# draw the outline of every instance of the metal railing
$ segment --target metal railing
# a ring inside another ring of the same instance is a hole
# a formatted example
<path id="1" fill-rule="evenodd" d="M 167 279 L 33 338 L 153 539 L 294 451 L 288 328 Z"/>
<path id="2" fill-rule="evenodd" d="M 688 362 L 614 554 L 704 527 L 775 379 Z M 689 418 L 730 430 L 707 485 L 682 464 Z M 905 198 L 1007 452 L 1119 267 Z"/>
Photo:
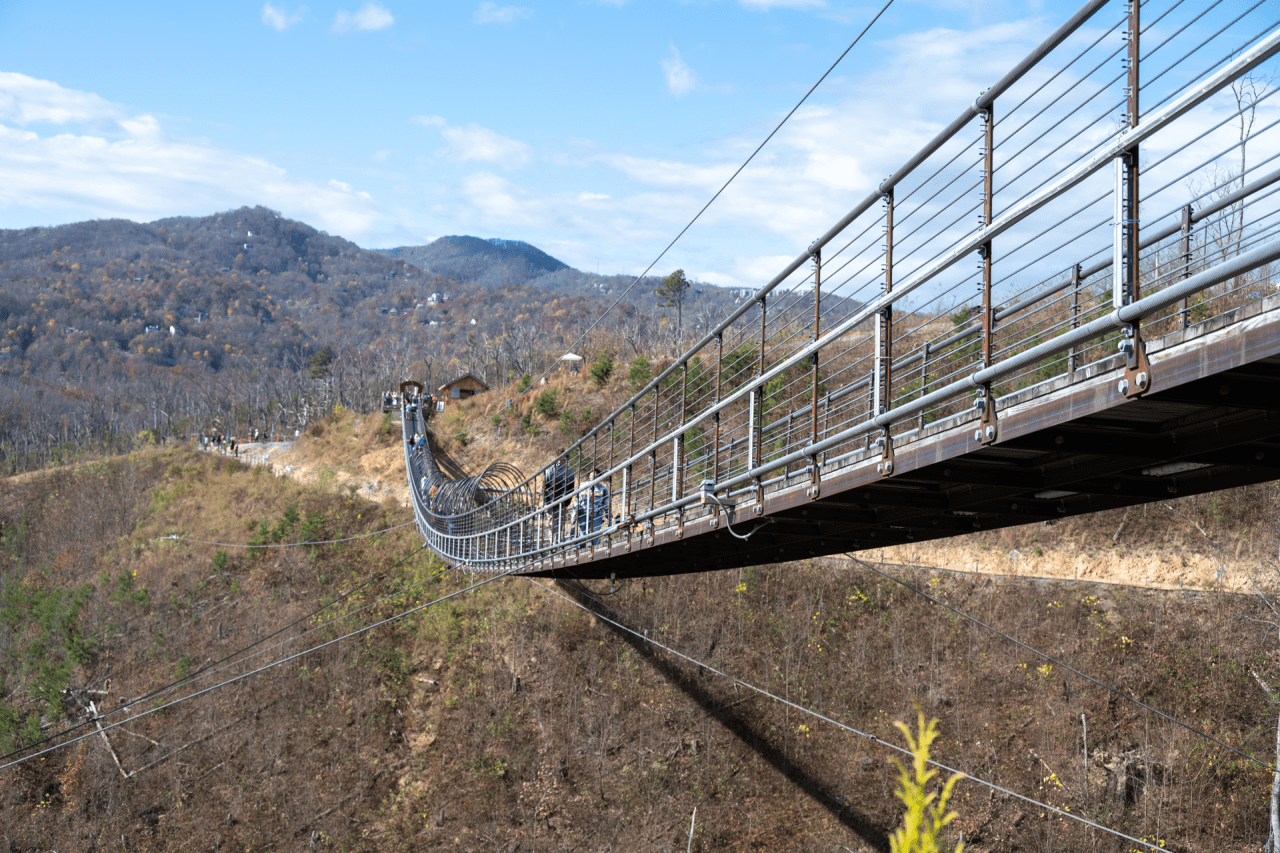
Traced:
<path id="1" fill-rule="evenodd" d="M 1120 351 L 1127 357 L 1124 394 L 1146 390 L 1145 338 L 1192 326 L 1263 296 L 1272 288 L 1269 264 L 1280 257 L 1280 101 L 1267 63 L 1280 52 L 1280 22 L 1266 3 L 1226 10 L 1211 2 L 1091 0 L 763 288 L 557 459 L 577 473 L 569 486 L 547 469 L 528 477 L 501 463 L 474 477 L 450 480 L 410 438 L 424 431 L 421 411 L 405 412 L 406 458 L 419 526 L 429 545 L 454 563 L 486 571 L 526 567 L 578 549 L 609 545 L 640 527 L 650 533 L 717 511 L 702 501 L 703 490 L 758 508 L 771 490 L 812 484 L 878 445 L 892 473 L 891 448 L 922 436 L 933 422 L 978 420 L 975 443 L 998 441 L 996 414 L 1008 394 L 1064 377 L 1071 381 Z"/>

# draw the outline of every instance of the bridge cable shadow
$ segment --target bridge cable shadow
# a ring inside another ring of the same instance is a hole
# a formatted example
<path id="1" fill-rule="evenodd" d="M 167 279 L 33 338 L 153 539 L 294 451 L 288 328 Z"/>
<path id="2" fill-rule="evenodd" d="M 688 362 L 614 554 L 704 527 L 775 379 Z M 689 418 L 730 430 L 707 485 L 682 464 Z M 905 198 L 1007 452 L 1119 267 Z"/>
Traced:
<path id="1" fill-rule="evenodd" d="M 695 702 L 709 715 L 810 797 L 865 843 L 881 853 L 887 853 L 890 849 L 888 833 L 879 827 L 868 817 L 856 811 L 796 761 L 786 755 L 750 720 L 698 682 L 698 672 L 689 674 L 636 633 L 613 624 L 621 615 L 616 611 L 609 612 L 580 585 L 559 580 L 556 585 L 585 609 L 602 619 L 600 624 L 628 645 L 670 683 Z"/>

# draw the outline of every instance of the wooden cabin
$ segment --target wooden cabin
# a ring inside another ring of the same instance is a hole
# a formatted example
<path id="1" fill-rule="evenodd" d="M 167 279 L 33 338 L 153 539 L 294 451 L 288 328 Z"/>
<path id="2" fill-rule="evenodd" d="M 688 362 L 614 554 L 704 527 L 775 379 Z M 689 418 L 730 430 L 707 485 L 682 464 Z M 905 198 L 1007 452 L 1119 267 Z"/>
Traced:
<path id="1" fill-rule="evenodd" d="M 450 402 L 464 400 L 490 389 L 483 381 L 471 374 L 469 373 L 439 387 L 437 394 L 442 408 Z"/>

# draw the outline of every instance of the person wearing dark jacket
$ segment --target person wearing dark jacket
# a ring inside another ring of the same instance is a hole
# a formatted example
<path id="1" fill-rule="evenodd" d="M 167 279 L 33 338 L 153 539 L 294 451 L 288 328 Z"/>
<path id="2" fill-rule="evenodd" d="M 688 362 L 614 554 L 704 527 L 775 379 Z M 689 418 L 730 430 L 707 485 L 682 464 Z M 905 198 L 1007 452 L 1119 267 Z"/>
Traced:
<path id="1" fill-rule="evenodd" d="M 554 463 L 543 471 L 543 493 L 544 505 L 549 506 L 553 542 L 558 542 L 563 532 L 563 524 L 565 520 L 568 499 L 573 493 L 577 475 L 567 463 L 562 450 Z"/>

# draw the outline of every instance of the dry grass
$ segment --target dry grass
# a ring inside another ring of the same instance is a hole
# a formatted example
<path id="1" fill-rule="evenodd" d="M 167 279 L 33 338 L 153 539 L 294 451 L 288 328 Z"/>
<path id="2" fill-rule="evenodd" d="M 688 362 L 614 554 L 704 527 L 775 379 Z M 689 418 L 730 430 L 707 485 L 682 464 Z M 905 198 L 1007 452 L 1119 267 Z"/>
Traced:
<path id="1" fill-rule="evenodd" d="M 885 750 L 662 654 L 524 581 L 500 581 L 402 622 L 111 732 L 112 746 L 134 778 L 125 783 L 97 737 L 0 777 L 0 826 L 23 849 L 110 849 L 122 835 L 129 850 L 229 849 L 332 850 L 628 849 L 643 853 L 681 848 L 696 805 L 695 850 L 878 849 L 900 814 Z M 916 702 L 943 722 L 939 758 L 972 773 L 1175 850 L 1240 850 L 1263 839 L 1269 774 L 854 565 L 833 560 L 632 582 L 606 600 L 627 622 L 776 693 L 896 743 L 893 719 L 910 719 Z M 110 685 L 111 695 L 134 697 L 264 636 L 393 565 L 417 544 L 411 529 L 336 546 L 256 553 L 166 540 L 169 534 L 244 544 L 298 511 L 294 537 L 309 517 L 326 539 L 379 529 L 407 517 L 398 505 L 367 500 L 334 477 L 311 485 L 210 455 L 168 450 L 23 480 L 5 480 L 0 515 L 6 583 L 23 573 L 49 584 L 95 584 L 87 619 L 98 649 L 74 675 L 76 685 Z M 1274 720 L 1248 670 L 1275 684 L 1274 635 L 1239 616 L 1261 616 L 1261 602 L 1221 592 L 1163 592 L 907 570 L 904 580 L 1247 751 L 1269 758 Z M 968 546 L 993 555 L 1014 547 L 1043 559 L 1079 552 L 1182 554 L 1236 566 L 1267 557 L 1276 489 L 1256 487 L 1149 508 L 971 537 Z M 1129 850 L 966 782 L 954 804 L 970 850 Z M 368 457 L 399 448 L 380 437 L 378 419 L 339 413 L 295 449 L 366 474 Z M 468 582 L 460 575 L 428 580 L 437 564 L 419 557 L 336 605 L 333 615 L 348 614 L 418 579 L 427 585 L 351 618 L 363 625 Z M 479 466 L 513 437 L 478 433 L 463 451 Z M 1116 798 L 1116 762 L 1150 773 L 1152 781 Z M 566 377 L 556 386 L 575 407 L 596 406 L 593 387 Z M 115 595 L 123 573 L 150 596 L 145 604 Z M 68 543 L 67 513 L 84 514 L 86 534 Z M 961 568 L 939 550 L 912 561 Z M 1080 714 L 1089 724 L 1090 760 L 1082 754 Z M 335 636 L 338 625 L 322 628 L 312 639 Z"/>

